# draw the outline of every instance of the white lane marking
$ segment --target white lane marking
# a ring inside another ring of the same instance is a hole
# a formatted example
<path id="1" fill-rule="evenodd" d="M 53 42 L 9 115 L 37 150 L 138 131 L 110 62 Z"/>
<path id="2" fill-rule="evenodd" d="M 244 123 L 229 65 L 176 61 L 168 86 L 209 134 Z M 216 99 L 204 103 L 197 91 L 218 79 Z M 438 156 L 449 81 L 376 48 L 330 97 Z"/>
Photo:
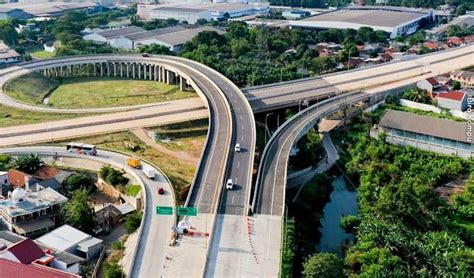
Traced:
<path id="1" fill-rule="evenodd" d="M 235 194 L 232 198 L 232 204 L 234 204 L 235 196 Z"/>
<path id="2" fill-rule="evenodd" d="M 240 161 L 238 161 L 237 165 L 237 169 L 239 169 L 240 165 Z"/>

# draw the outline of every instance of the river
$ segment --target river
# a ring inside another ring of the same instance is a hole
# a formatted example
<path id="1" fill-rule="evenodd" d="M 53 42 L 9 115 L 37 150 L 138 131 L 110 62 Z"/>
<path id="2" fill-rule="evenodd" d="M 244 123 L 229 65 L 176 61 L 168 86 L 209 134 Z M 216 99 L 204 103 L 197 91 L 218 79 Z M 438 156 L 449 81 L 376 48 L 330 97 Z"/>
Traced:
<path id="1" fill-rule="evenodd" d="M 323 209 L 323 218 L 321 218 L 321 229 L 320 227 L 321 234 L 320 243 L 316 246 L 317 252 L 325 252 L 334 253 L 341 257 L 344 257 L 344 250 L 343 245 L 348 241 L 353 241 L 354 236 L 345 232 L 340 225 L 340 220 L 342 216 L 350 214 L 356 215 L 358 211 L 357 191 L 351 188 L 342 175 L 333 180 L 333 190 L 330 196 L 330 200 Z"/>

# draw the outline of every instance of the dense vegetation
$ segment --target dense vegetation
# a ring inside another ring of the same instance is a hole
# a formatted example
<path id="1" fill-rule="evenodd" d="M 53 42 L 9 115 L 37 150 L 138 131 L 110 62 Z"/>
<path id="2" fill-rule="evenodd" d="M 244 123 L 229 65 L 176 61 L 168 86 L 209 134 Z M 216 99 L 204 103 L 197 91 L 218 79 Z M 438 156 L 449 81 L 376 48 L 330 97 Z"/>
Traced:
<path id="1" fill-rule="evenodd" d="M 3 154 L 0 154 L 0 171 L 5 171 L 9 170 L 9 164 L 12 159 L 11 156 Z"/>
<path id="2" fill-rule="evenodd" d="M 88 198 L 89 193 L 86 189 L 82 188 L 73 192 L 72 196 L 69 200 L 61 209 L 61 216 L 64 223 L 72 226 L 80 230 L 89 234 L 92 234 L 95 227 L 95 216 L 94 209 Z"/>
<path id="3" fill-rule="evenodd" d="M 203 63 L 219 71 L 240 86 L 249 85 L 257 85 L 294 79 L 304 77 L 312 74 L 331 71 L 336 67 L 338 62 L 346 61 L 349 56 L 358 56 L 356 45 L 366 42 L 386 42 L 388 37 L 387 32 L 375 31 L 370 28 L 361 28 L 357 31 L 352 29 L 344 30 L 331 29 L 324 31 L 260 27 L 249 29 L 244 22 L 230 22 L 226 34 L 222 35 L 215 32 L 202 32 L 184 45 L 181 56 Z M 309 47 L 320 42 L 331 42 L 344 44 L 339 56 L 335 58 L 319 57 L 319 52 Z"/>
<path id="4" fill-rule="evenodd" d="M 41 158 L 37 153 L 33 153 L 24 156 L 20 156 L 10 161 L 8 167 L 29 174 L 34 174 L 44 163 Z"/>
<path id="5" fill-rule="evenodd" d="M 130 214 L 129 214 L 125 217 L 125 221 L 124 226 L 127 231 L 127 233 L 131 233 L 135 231 L 140 225 L 143 214 L 142 212 L 138 212 L 136 211 Z"/>
<path id="6" fill-rule="evenodd" d="M 105 165 L 100 168 L 99 172 L 99 176 L 105 181 L 109 184 L 113 186 L 124 187 L 129 182 L 128 178 L 124 176 L 124 172 L 123 171 L 119 171 L 113 168 L 109 165 Z"/>
<path id="7" fill-rule="evenodd" d="M 68 176 L 61 184 L 63 193 L 66 197 L 71 198 L 73 194 L 74 191 L 81 189 L 94 190 L 95 188 L 92 183 L 92 181 L 90 177 L 84 174 L 75 174 Z"/>
<path id="8" fill-rule="evenodd" d="M 426 277 L 466 277 L 474 271 L 473 234 L 473 216 L 472 181 L 469 182 L 466 192 L 455 200 L 454 205 L 439 197 L 433 189 L 468 172 L 474 173 L 474 161 L 468 162 L 459 158 L 442 156 L 413 149 L 409 147 L 399 147 L 385 143 L 384 138 L 376 140 L 367 138 L 368 123 L 364 122 L 356 123 L 350 132 L 348 148 L 345 158 L 347 171 L 353 179 L 360 180 L 359 191 L 360 219 L 349 221 L 356 232 L 356 243 L 348 250 L 345 261 L 347 273 L 368 277 L 408 277 L 412 275 Z M 375 118 L 366 122 L 375 122 Z"/>

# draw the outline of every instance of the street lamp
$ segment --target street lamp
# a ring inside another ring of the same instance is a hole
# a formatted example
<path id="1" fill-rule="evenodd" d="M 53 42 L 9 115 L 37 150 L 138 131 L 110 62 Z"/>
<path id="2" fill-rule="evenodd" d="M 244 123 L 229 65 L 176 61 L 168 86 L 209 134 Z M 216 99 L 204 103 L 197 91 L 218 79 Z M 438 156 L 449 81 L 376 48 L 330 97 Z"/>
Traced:
<path id="1" fill-rule="evenodd" d="M 266 113 L 265 120 L 265 132 L 264 130 L 265 136 L 265 146 L 267 142 L 267 131 L 269 130 L 267 124 L 267 120 L 269 116 L 275 114 L 272 112 L 267 114 Z"/>

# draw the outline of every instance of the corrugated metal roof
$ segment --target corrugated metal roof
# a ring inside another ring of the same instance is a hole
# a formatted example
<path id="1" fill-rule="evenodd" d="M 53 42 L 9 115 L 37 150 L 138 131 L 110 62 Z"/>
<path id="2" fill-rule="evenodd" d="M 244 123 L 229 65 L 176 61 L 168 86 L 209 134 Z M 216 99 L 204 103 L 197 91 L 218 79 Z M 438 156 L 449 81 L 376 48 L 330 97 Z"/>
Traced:
<path id="1" fill-rule="evenodd" d="M 179 26 L 173 26 L 169 27 L 161 28 L 149 31 L 137 33 L 126 35 L 124 37 L 132 41 L 137 41 L 141 40 L 155 37 L 160 35 L 172 33 L 180 31 L 186 30 L 186 28 Z"/>
<path id="2" fill-rule="evenodd" d="M 145 32 L 145 30 L 139 27 L 133 26 L 129 27 L 127 27 L 115 29 L 107 30 L 99 32 L 97 34 L 107 39 L 126 35 L 135 33 L 144 32 Z"/>
<path id="3" fill-rule="evenodd" d="M 472 143 L 467 141 L 467 137 L 466 133 L 467 129 L 467 122 L 458 122 L 450 120 L 434 118 L 429 116 L 419 115 L 401 111 L 392 110 L 388 109 L 384 115 L 379 124 L 380 127 L 408 131 L 416 133 L 444 138 L 467 143 Z"/>
<path id="4" fill-rule="evenodd" d="M 153 39 L 155 39 L 172 46 L 176 46 L 181 45 L 190 40 L 201 32 L 208 31 L 215 31 L 219 33 L 219 34 L 223 34 L 224 32 L 212 27 L 207 26 L 205 27 L 190 29 L 188 29 L 170 34 L 166 34 L 154 37 Z"/>

